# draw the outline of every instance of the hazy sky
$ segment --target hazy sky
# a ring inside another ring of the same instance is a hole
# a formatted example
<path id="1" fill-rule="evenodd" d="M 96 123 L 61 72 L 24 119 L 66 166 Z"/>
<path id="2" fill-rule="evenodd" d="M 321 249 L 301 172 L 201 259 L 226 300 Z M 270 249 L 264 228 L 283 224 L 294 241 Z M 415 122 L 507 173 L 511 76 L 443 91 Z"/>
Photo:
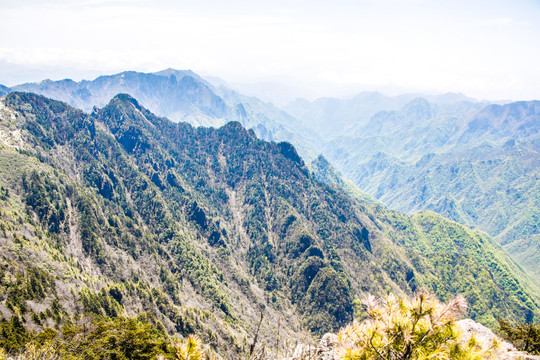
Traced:
<path id="1" fill-rule="evenodd" d="M 51 78 L 91 79 L 101 74 L 110 74 L 126 70 L 155 71 L 166 68 L 191 69 L 200 74 L 218 76 L 231 83 L 277 81 L 295 83 L 300 87 L 312 87 L 331 95 L 341 89 L 382 89 L 388 92 L 413 91 L 462 92 L 472 97 L 488 99 L 540 99 L 540 1 L 516 0 L 452 0 L 324 0 L 225 1 L 121 0 L 0 0 L 0 84 L 8 85 Z"/>

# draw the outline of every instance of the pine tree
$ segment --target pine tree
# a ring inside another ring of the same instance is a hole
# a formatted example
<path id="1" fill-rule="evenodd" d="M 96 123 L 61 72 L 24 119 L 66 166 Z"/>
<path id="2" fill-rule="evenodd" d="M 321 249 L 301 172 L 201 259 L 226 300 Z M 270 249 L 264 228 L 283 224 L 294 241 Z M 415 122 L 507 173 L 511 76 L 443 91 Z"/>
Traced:
<path id="1" fill-rule="evenodd" d="M 467 305 L 465 299 L 461 296 L 454 297 L 448 304 L 441 303 L 432 295 L 422 292 L 417 292 L 412 299 L 390 295 L 384 299 L 378 298 L 368 294 L 362 302 L 366 307 L 368 319 L 362 322 L 356 321 L 341 330 L 339 334 L 338 355 L 345 360 L 361 360 L 376 359 L 380 360 L 433 359 L 450 359 L 473 360 L 488 359 L 496 352 L 497 342 L 488 345 L 480 343 L 473 337 L 465 341 L 455 321 L 466 312 Z"/>

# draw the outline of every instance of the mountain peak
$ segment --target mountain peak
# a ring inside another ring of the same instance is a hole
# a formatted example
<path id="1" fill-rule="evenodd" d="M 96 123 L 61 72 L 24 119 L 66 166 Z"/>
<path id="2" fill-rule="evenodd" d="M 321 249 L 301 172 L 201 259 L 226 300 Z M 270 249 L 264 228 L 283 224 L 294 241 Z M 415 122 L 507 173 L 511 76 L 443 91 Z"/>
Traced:
<path id="1" fill-rule="evenodd" d="M 309 164 L 310 169 L 314 174 L 318 180 L 326 184 L 336 184 L 343 187 L 343 181 L 339 173 L 322 154 L 321 154 Z"/>
<path id="2" fill-rule="evenodd" d="M 141 110 L 142 108 L 141 106 L 135 98 L 130 95 L 126 93 L 120 93 L 116 95 L 111 99 L 110 103 L 117 101 L 121 102 L 122 103 L 129 103 L 133 105 L 138 109 Z"/>
<path id="3" fill-rule="evenodd" d="M 126 115 L 134 119 L 145 118 L 151 113 L 138 102 L 135 98 L 128 94 L 124 93 L 119 93 L 112 98 L 107 105 L 100 110 L 101 111 L 116 113 L 118 114 L 118 119 L 123 119 L 123 116 L 120 114 Z"/>
<path id="4" fill-rule="evenodd" d="M 302 167 L 304 166 L 304 162 L 298 154 L 295 148 L 291 143 L 287 142 L 280 142 L 279 141 L 278 146 L 282 155 L 296 163 Z"/>
<path id="5" fill-rule="evenodd" d="M 221 127 L 222 130 L 229 131 L 246 131 L 246 129 L 242 126 L 240 122 L 236 121 L 230 121 Z"/>
<path id="6" fill-rule="evenodd" d="M 178 80 L 186 76 L 189 76 L 195 78 L 200 81 L 204 81 L 200 76 L 191 70 L 179 70 L 171 68 L 167 68 L 167 69 L 152 73 L 153 74 L 155 75 L 168 77 L 173 76 Z"/>
<path id="7" fill-rule="evenodd" d="M 422 97 L 418 97 L 413 100 L 404 106 L 403 110 L 406 115 L 411 116 L 418 119 L 429 119 L 432 115 L 432 106 L 429 101 Z"/>

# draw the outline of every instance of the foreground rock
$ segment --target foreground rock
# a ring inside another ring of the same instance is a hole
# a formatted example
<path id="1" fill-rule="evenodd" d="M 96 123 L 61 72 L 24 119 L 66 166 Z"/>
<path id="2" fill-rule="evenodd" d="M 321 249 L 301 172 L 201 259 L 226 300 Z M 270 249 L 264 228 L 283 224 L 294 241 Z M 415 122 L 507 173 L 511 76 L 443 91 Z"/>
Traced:
<path id="1" fill-rule="evenodd" d="M 490 343 L 497 337 L 490 329 L 478 323 L 471 319 L 465 319 L 457 322 L 457 324 L 462 330 L 465 335 L 465 339 L 468 340 L 473 334 L 479 342 Z M 517 351 L 514 345 L 505 341 L 500 341 L 499 353 L 497 359 L 502 360 L 512 360 L 516 359 L 531 360 L 540 360 L 540 356 L 531 355 L 521 351 Z"/>
<path id="2" fill-rule="evenodd" d="M 318 347 L 315 347 L 303 344 L 298 344 L 294 352 L 293 357 L 285 360 L 301 360 L 305 359 L 320 360 L 337 360 L 337 356 L 336 347 L 338 343 L 338 338 L 336 334 L 327 333 L 321 339 Z"/>

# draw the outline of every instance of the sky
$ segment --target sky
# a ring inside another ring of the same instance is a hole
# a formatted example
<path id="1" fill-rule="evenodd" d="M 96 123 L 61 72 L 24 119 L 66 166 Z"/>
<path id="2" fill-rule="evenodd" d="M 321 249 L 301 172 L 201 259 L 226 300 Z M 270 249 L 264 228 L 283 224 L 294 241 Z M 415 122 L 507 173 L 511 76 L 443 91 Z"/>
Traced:
<path id="1" fill-rule="evenodd" d="M 152 72 L 168 68 L 190 69 L 204 76 L 214 76 L 247 89 L 275 85 L 285 93 L 286 86 L 294 95 L 317 96 L 339 96 L 366 90 L 376 90 L 392 95 L 408 92 L 460 92 L 477 99 L 540 100 L 540 0 L 332 0 L 276 0 L 272 1 L 222 0 L 177 1 L 169 0 L 0 0 L 0 84 L 9 86 L 46 79 L 92 79 L 100 75 L 130 70 Z"/>

